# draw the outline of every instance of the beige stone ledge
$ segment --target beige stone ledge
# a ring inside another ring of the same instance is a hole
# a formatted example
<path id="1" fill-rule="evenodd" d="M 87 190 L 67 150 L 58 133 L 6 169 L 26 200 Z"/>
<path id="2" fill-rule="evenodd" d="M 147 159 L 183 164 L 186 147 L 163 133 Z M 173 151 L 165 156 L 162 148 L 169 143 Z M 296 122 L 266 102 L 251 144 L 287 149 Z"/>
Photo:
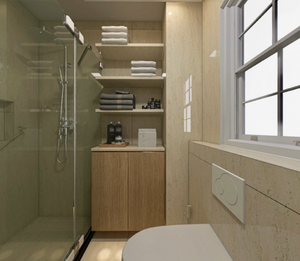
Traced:
<path id="1" fill-rule="evenodd" d="M 190 141 L 189 146 L 189 152 L 199 157 L 199 153 L 195 150 L 197 146 L 203 146 L 207 147 L 234 154 L 245 157 L 251 159 L 263 162 L 288 169 L 296 171 L 300 171 L 300 160 L 269 154 L 250 150 L 244 149 L 239 148 L 226 145 L 222 145 L 205 142 L 199 141 Z M 211 163 L 213 162 L 208 162 Z"/>

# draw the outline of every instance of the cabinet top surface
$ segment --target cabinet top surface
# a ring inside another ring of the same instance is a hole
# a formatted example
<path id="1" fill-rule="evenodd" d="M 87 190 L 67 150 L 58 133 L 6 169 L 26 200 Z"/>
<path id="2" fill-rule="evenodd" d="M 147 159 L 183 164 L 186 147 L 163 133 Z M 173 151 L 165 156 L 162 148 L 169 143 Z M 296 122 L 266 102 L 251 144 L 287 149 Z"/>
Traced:
<path id="1" fill-rule="evenodd" d="M 152 147 L 141 147 L 130 145 L 126 147 L 118 147 L 114 148 L 108 147 L 95 147 L 90 150 L 93 152 L 118 152 L 116 151 L 123 152 L 128 152 L 132 151 L 143 152 L 164 152 L 165 150 L 166 149 L 162 146 Z"/>

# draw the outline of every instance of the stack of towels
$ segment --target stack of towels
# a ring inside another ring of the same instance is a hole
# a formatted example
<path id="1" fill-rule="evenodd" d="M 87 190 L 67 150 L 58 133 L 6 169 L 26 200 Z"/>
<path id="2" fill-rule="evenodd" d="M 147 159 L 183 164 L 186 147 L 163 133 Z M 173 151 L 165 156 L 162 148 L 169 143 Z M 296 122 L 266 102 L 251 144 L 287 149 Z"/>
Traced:
<path id="1" fill-rule="evenodd" d="M 154 61 L 131 61 L 131 76 L 140 77 L 155 77 L 156 75 L 156 62 Z"/>
<path id="2" fill-rule="evenodd" d="M 101 94 L 100 105 L 100 109 L 103 110 L 131 110 L 135 109 L 135 97 L 134 95 L 127 92 L 120 91 L 116 91 L 115 94 L 107 94 L 103 93 Z"/>
<path id="3" fill-rule="evenodd" d="M 127 27 L 123 26 L 102 26 L 102 42 L 103 44 L 107 44 L 126 45 L 128 42 L 128 31 Z"/>

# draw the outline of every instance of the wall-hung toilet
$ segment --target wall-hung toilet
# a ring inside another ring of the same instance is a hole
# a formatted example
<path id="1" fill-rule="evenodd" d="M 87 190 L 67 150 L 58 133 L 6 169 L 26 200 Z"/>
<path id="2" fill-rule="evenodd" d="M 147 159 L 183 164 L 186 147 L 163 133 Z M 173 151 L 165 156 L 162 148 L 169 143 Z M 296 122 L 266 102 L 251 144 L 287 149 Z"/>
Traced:
<path id="1" fill-rule="evenodd" d="M 219 239 L 209 224 L 197 224 L 195 225 L 180 225 L 157 227 L 146 229 L 136 234 L 128 240 L 123 249 L 122 257 L 122 261 L 233 261 Z"/>

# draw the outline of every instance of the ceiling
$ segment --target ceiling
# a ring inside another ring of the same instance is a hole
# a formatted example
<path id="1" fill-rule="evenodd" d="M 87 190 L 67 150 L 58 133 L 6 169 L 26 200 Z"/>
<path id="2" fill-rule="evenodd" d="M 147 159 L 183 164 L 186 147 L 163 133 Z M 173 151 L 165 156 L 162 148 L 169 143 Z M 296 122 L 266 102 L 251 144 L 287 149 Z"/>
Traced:
<path id="1" fill-rule="evenodd" d="M 61 20 L 62 14 L 64 13 L 70 16 L 73 21 L 85 20 L 100 21 L 162 21 L 165 8 L 166 1 L 162 0 L 87 0 L 10 0 L 10 2 L 20 2 L 39 20 Z M 202 2 L 202 0 L 172 0 L 169 2 Z"/>
<path id="2" fill-rule="evenodd" d="M 162 21 L 165 3 L 163 2 L 117 2 L 113 1 L 105 2 L 89 2 L 82 0 L 57 0 L 67 15 L 68 15 L 74 20 L 85 20 L 120 21 Z"/>

